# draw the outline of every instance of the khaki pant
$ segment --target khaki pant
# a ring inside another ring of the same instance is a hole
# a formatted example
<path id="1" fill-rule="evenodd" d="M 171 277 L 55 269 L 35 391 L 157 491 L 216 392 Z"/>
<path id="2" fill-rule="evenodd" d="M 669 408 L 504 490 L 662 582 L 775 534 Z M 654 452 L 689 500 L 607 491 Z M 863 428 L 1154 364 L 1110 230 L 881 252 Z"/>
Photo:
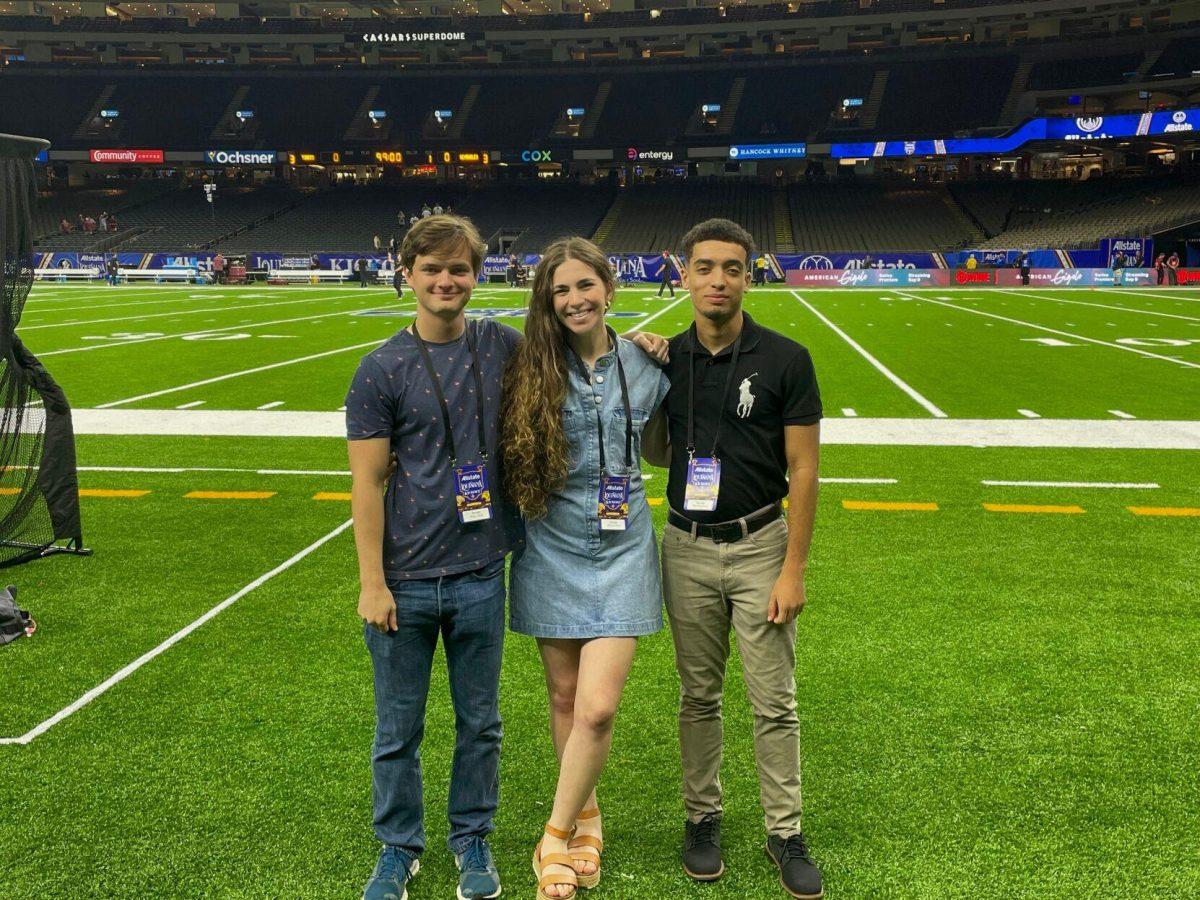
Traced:
<path id="1" fill-rule="evenodd" d="M 723 812 L 719 773 L 722 757 L 722 700 L 731 626 L 736 635 L 754 721 L 754 742 L 761 801 L 768 833 L 785 837 L 801 831 L 801 783 L 795 675 L 795 621 L 782 626 L 766 621 L 770 594 L 783 566 L 788 536 L 786 521 L 782 519 L 734 543 L 716 543 L 668 524 L 663 533 L 662 560 L 664 591 L 681 683 L 679 729 L 684 781 L 684 805 L 690 820 L 697 821 L 706 814 Z"/>

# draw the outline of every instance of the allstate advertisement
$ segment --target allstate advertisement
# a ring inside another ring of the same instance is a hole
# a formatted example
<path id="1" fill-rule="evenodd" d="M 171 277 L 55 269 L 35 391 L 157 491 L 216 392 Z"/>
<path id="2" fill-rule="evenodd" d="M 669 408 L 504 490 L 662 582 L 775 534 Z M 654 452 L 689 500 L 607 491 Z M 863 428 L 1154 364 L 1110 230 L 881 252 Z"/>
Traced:
<path id="1" fill-rule="evenodd" d="M 1046 140 L 1084 141 L 1173 134 L 1200 130 L 1200 107 L 1186 109 L 1112 115 L 1094 115 L 1064 118 L 1040 118 L 1030 119 L 1006 135 L 998 137 L 921 139 L 842 143 L 832 143 L 830 153 L 833 158 L 876 158 L 918 156 L 935 156 L 1009 153 L 1030 142 Z"/>

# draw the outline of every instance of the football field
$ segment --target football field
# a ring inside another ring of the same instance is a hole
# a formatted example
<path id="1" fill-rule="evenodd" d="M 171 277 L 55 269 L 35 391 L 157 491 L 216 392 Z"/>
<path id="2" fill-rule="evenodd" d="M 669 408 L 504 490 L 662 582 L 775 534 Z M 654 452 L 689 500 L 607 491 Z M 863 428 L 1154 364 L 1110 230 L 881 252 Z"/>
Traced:
<path id="1" fill-rule="evenodd" d="M 824 401 L 822 488 L 797 654 L 807 835 L 832 898 L 1193 897 L 1200 895 L 1200 740 L 1200 290 L 814 290 L 773 287 L 747 293 L 748 312 L 811 349 Z M 0 649 L 0 897 L 356 897 L 374 862 L 369 755 L 374 723 L 369 659 L 362 642 L 341 407 L 356 361 L 412 319 L 412 292 L 352 287 L 91 286 L 37 283 L 16 331 L 64 388 L 75 409 L 85 539 L 95 556 L 44 560 L 6 572 L 41 626 L 34 637 Z M 783 897 L 763 850 L 749 714 L 735 653 L 725 711 L 725 879 L 694 886 L 677 864 L 682 825 L 671 639 L 666 631 L 641 641 L 599 795 L 606 822 L 604 876 L 596 898 Z M 501 805 L 493 841 L 507 896 L 533 896 L 529 855 L 549 812 L 555 771 L 540 663 L 532 639 L 509 635 L 501 692 L 505 729 Z M 429 848 L 409 897 L 453 897 L 455 878 L 444 814 L 454 727 L 443 664 L 435 664 L 424 755 Z M 614 328 L 674 335 L 692 320 L 687 296 L 656 298 L 655 287 L 622 288 L 611 313 Z M 484 285 L 468 309 L 522 327 L 523 293 Z M 662 525 L 665 473 L 648 469 L 651 508 Z"/>

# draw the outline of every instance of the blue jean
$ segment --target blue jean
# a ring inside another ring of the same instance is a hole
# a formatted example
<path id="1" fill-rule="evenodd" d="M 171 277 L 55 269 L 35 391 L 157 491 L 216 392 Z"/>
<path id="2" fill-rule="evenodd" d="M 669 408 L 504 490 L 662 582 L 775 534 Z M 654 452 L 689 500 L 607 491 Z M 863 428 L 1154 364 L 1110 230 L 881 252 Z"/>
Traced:
<path id="1" fill-rule="evenodd" d="M 372 758 L 375 833 L 379 840 L 416 856 L 425 850 L 420 752 L 433 657 L 440 633 L 444 643 L 457 729 L 448 802 L 449 850 L 461 854 L 472 837 L 485 837 L 492 832 L 499 787 L 498 771 L 502 732 L 498 697 L 504 633 L 504 563 L 501 559 L 472 572 L 439 578 L 389 582 L 397 607 L 398 630 L 384 634 L 366 624 L 365 639 L 373 664 L 377 726 Z"/>

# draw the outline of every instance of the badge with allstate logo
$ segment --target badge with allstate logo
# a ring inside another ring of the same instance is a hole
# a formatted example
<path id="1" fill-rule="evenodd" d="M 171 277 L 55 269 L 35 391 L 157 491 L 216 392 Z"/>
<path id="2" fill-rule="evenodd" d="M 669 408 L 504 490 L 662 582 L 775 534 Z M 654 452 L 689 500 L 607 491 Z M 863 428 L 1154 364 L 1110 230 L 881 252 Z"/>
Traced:
<path id="1" fill-rule="evenodd" d="M 600 485 L 598 508 L 598 514 L 601 530 L 626 530 L 629 510 L 629 500 L 630 480 L 628 476 L 616 476 L 602 475 Z"/>
<path id="2" fill-rule="evenodd" d="M 488 520 L 492 518 L 492 506 L 486 465 L 481 464 L 472 466 L 458 466 L 454 467 L 456 506 L 460 521 L 465 524 Z"/>

